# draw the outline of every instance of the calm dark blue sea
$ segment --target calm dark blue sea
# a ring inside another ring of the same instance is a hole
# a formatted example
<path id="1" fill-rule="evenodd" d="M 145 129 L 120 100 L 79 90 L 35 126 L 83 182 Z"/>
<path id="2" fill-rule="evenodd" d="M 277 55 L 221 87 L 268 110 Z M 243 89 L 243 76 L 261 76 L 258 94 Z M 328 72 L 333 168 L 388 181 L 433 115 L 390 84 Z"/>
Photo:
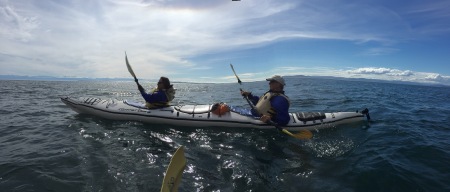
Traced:
<path id="1" fill-rule="evenodd" d="M 369 108 L 372 119 L 369 125 L 336 127 L 325 130 L 315 131 L 312 140 L 296 140 L 274 130 L 267 130 L 211 127 L 205 128 L 144 124 L 139 122 L 107 120 L 91 116 L 77 114 L 60 101 L 60 96 L 112 98 L 142 101 L 134 81 L 0 81 L 0 191 L 159 191 L 164 173 L 175 150 L 181 145 L 186 147 L 187 164 L 179 190 L 186 191 L 366 191 L 450 191 L 450 87 L 442 87 L 304 77 L 288 77 L 286 93 L 292 99 L 290 111 L 354 111 Z M 239 88 L 250 90 L 255 94 L 262 94 L 268 87 L 267 82 L 217 84 L 174 83 L 177 93 L 174 104 L 203 104 L 219 102 L 245 106 L 246 102 L 239 94 Z M 154 86 L 155 82 L 143 82 L 145 88 Z"/>

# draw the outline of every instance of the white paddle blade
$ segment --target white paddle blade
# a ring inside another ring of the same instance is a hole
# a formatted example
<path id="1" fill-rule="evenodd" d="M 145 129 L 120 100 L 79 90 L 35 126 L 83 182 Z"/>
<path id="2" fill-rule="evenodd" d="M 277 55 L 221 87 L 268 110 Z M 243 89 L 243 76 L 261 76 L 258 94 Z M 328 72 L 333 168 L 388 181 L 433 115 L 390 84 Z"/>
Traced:
<path id="1" fill-rule="evenodd" d="M 130 74 L 136 79 L 136 76 L 128 61 L 126 53 L 125 52 L 125 57 L 127 68 Z"/>

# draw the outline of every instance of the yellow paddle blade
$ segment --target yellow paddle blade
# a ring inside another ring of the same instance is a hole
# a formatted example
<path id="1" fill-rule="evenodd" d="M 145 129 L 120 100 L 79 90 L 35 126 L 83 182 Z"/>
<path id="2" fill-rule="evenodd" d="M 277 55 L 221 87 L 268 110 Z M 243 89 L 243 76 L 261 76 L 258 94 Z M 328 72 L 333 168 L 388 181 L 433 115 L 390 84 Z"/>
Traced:
<path id="1" fill-rule="evenodd" d="M 178 191 L 178 187 L 181 181 L 182 175 L 182 174 L 186 165 L 186 159 L 184 155 L 184 147 L 180 146 L 174 154 L 168 167 L 166 171 L 166 174 L 163 180 L 162 186 L 161 188 L 161 192 L 173 192 Z"/>
<path id="2" fill-rule="evenodd" d="M 313 135 L 311 131 L 307 130 L 302 130 L 299 132 L 294 134 L 285 129 L 284 129 L 281 131 L 295 138 L 300 139 L 308 139 L 312 138 Z"/>
<path id="3" fill-rule="evenodd" d="M 296 138 L 301 139 L 311 139 L 313 137 L 313 133 L 311 131 L 307 130 L 303 130 L 299 132 L 294 134 Z"/>
<path id="4" fill-rule="evenodd" d="M 232 64 L 230 64 L 231 67 L 233 72 L 237 79 L 239 84 L 242 84 L 242 82 L 237 75 Z"/>

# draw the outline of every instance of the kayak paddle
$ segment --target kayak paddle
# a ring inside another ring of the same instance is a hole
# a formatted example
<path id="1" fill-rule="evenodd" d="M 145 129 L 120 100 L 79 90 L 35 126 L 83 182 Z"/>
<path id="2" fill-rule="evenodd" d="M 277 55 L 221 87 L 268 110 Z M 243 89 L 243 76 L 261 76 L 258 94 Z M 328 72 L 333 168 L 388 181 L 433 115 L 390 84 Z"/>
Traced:
<path id="1" fill-rule="evenodd" d="M 230 63 L 231 68 L 237 79 L 239 84 L 241 85 L 242 83 L 238 76 L 237 75 L 232 64 Z"/>
<path id="2" fill-rule="evenodd" d="M 161 192 L 174 192 L 178 191 L 178 187 L 181 181 L 183 171 L 184 171 L 186 164 L 186 159 L 184 155 L 184 146 L 180 146 L 176 151 L 172 157 L 168 167 L 162 183 Z"/>
<path id="3" fill-rule="evenodd" d="M 127 56 L 125 51 L 125 57 L 127 68 L 129 72 L 134 78 L 137 84 L 138 80 L 139 79 L 137 79 L 135 74 L 131 66 L 128 61 Z"/>
<path id="4" fill-rule="evenodd" d="M 312 138 L 313 135 L 311 131 L 307 130 L 302 130 L 299 132 L 295 134 L 292 133 L 285 129 L 281 127 L 277 124 L 271 120 L 267 122 L 267 123 L 274 126 L 275 128 L 284 133 L 295 138 L 300 139 L 308 139 Z M 253 110 L 259 114 L 257 115 L 261 115 L 255 108 L 254 104 L 249 100 L 248 96 L 244 96 L 244 97 L 252 109 Z M 239 84 L 241 84 L 241 82 L 239 78 L 236 73 L 232 64 L 230 64 L 231 67 L 237 79 Z M 241 89 L 240 89 L 241 91 L 243 90 Z"/>

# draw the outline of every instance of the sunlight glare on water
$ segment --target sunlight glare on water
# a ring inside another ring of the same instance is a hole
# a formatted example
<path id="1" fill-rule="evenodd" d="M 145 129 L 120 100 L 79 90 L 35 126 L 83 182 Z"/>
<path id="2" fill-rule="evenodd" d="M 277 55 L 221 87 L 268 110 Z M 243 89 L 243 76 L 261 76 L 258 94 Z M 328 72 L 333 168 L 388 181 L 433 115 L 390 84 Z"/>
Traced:
<path id="1" fill-rule="evenodd" d="M 450 157 L 450 129 L 445 122 L 450 122 L 450 88 L 429 86 L 314 78 L 310 77 L 287 77 L 286 95 L 291 99 L 290 111 L 319 111 L 323 112 L 354 111 L 369 108 L 372 119 L 369 125 L 332 126 L 320 131 L 313 131 L 313 138 L 309 140 L 297 140 L 275 130 L 244 129 L 240 127 L 226 128 L 218 126 L 204 128 L 146 124 L 141 122 L 108 120 L 93 116 L 77 114 L 61 102 L 60 97 L 65 96 L 124 100 L 143 101 L 134 81 L 70 81 L 64 82 L 42 81 L 0 81 L 2 96 L 0 100 L 0 148 L 2 152 L 0 159 L 0 188 L 4 191 L 159 191 L 165 171 L 173 154 L 179 146 L 185 146 L 187 164 L 182 176 L 180 191 L 446 191 L 450 188 L 447 180 L 450 168 L 447 162 Z M 209 104 L 217 102 L 225 102 L 231 105 L 247 106 L 246 102 L 239 93 L 239 87 L 258 95 L 263 94 L 267 88 L 267 81 L 241 84 L 210 84 L 174 83 L 177 93 L 173 104 Z M 156 82 L 143 82 L 145 90 L 153 88 Z"/>

